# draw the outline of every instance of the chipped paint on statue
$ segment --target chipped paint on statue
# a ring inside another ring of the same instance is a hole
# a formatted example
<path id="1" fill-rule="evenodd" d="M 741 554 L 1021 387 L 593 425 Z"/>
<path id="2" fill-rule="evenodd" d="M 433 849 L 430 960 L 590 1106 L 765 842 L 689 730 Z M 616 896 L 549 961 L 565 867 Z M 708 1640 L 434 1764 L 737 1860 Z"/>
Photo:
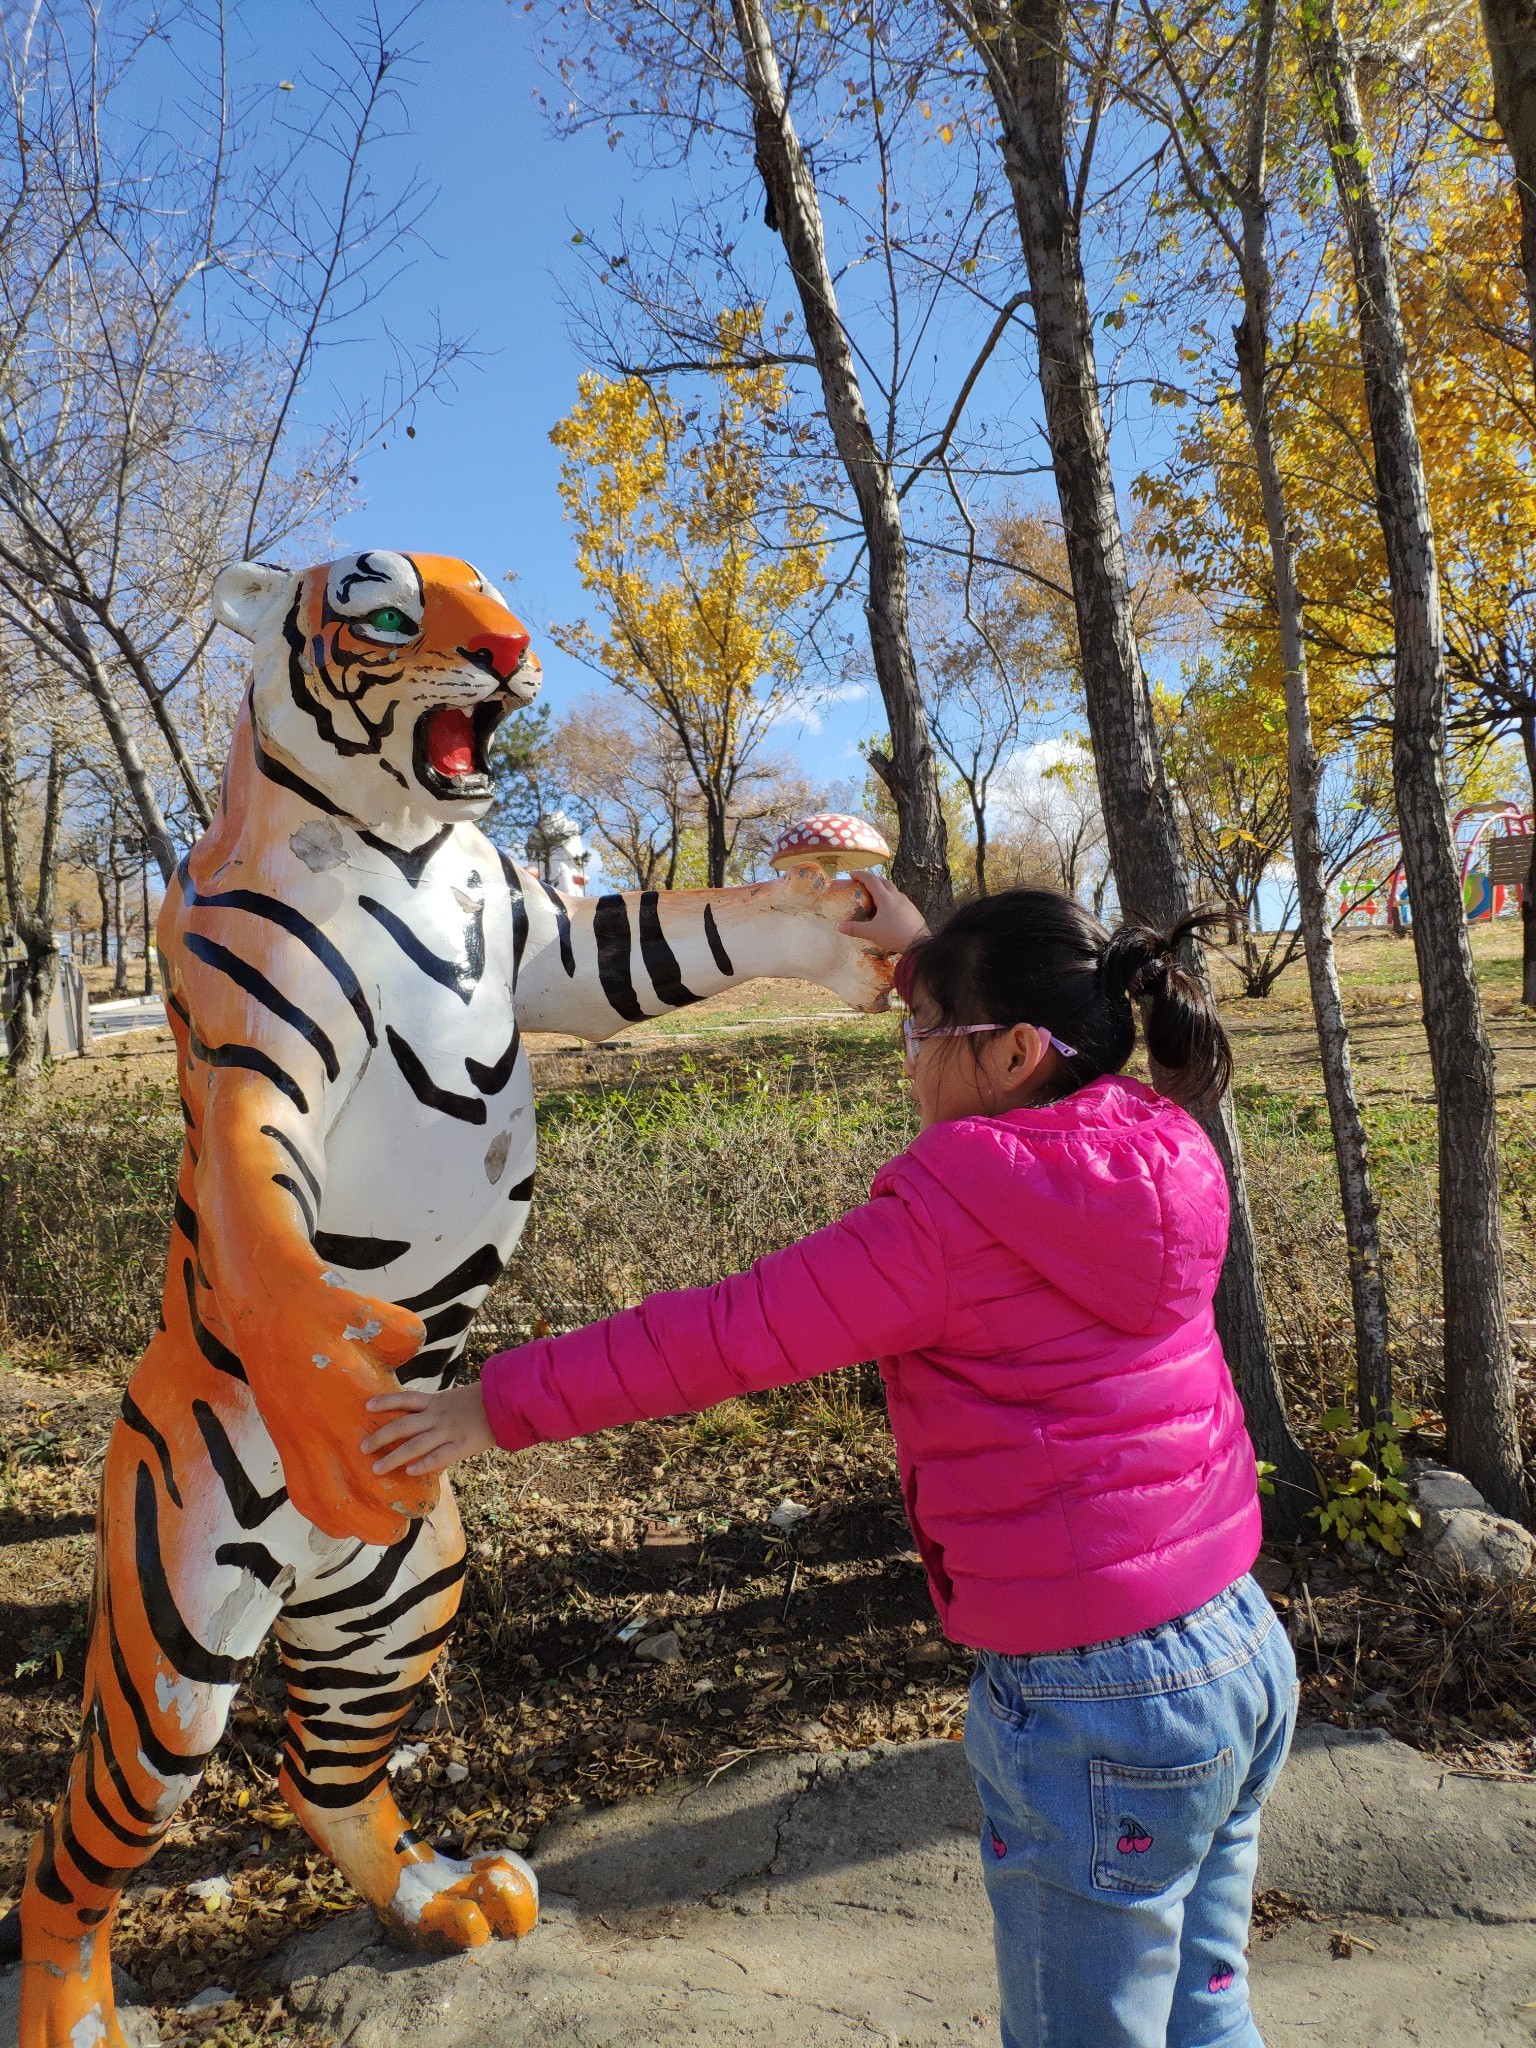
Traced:
<path id="1" fill-rule="evenodd" d="M 521 1233 L 534 1187 L 534 1104 L 522 1030 L 557 1030 L 593 1040 L 755 974 L 800 976 L 869 1008 L 884 1001 L 890 963 L 837 931 L 857 892 L 809 870 L 745 890 L 582 897 L 519 871 L 475 826 L 493 798 L 486 749 L 497 722 L 539 685 L 528 634 L 484 577 L 457 559 L 374 551 L 299 573 L 259 563 L 226 569 L 214 588 L 215 616 L 254 642 L 254 682 L 236 726 L 215 824 L 181 864 L 158 925 L 187 1132 L 174 1206 L 162 1321 L 131 1380 L 106 1458 L 83 1729 L 62 1799 L 32 1849 L 21 1911 L 24 1954 L 20 2048 L 123 2042 L 113 2008 L 108 1937 L 121 1888 L 152 1854 L 217 1744 L 235 1691 L 267 1633 L 276 1631 L 289 1693 L 279 1788 L 305 1827 L 398 1937 L 451 1949 L 528 1931 L 537 1915 L 534 1873 L 510 1851 L 452 1860 L 412 1837 L 390 1793 L 387 1759 L 453 1623 L 465 1546 L 447 1482 L 375 1474 L 360 1449 L 369 1397 L 400 1382 L 441 1386 L 455 1374 L 471 1318 Z"/>

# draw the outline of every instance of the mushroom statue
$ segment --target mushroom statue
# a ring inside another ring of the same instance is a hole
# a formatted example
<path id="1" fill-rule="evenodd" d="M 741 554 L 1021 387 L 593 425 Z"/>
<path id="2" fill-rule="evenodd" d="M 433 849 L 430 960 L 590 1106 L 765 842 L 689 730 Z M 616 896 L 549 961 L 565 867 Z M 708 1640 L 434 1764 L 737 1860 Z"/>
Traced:
<path id="1" fill-rule="evenodd" d="M 803 865 L 819 869 L 829 880 L 838 873 L 854 873 L 891 859 L 890 850 L 881 834 L 865 820 L 851 815 L 827 813 L 806 818 L 782 832 L 769 857 L 770 866 L 782 873 Z"/>

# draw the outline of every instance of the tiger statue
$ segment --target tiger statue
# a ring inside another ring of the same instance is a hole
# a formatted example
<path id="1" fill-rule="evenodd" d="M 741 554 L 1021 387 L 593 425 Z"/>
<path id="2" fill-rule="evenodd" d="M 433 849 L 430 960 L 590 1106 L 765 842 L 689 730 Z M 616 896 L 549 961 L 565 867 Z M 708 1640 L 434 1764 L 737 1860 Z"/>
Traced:
<path id="1" fill-rule="evenodd" d="M 523 1030 L 569 1033 L 591 1042 L 756 975 L 803 977 L 866 1009 L 886 1002 L 889 959 L 838 930 L 863 893 L 804 869 L 762 887 L 568 896 L 518 870 L 475 826 L 494 798 L 486 748 L 501 717 L 534 696 L 541 673 L 527 633 L 495 588 L 463 560 L 374 550 L 302 572 L 249 561 L 222 571 L 212 592 L 215 618 L 254 642 L 253 679 L 235 726 L 216 816 L 169 886 L 157 929 L 185 1126 L 160 1323 L 127 1387 L 105 1460 L 81 1733 L 61 1799 L 32 1847 L 19 1915 L 23 1964 L 20 2048 L 120 2048 L 108 1949 L 116 1903 L 201 1778 L 251 1658 L 275 1629 L 288 1698 L 278 1787 L 304 1827 L 398 1939 L 453 1950 L 528 1931 L 537 1915 L 535 1874 L 510 1850 L 454 1859 L 410 1833 L 390 1789 L 388 1759 L 455 1621 L 466 1548 L 450 1487 L 436 1478 L 377 1477 L 361 1449 L 368 1398 L 403 1382 L 441 1386 L 454 1376 L 474 1313 L 520 1237 L 534 1187 L 534 1100 Z"/>

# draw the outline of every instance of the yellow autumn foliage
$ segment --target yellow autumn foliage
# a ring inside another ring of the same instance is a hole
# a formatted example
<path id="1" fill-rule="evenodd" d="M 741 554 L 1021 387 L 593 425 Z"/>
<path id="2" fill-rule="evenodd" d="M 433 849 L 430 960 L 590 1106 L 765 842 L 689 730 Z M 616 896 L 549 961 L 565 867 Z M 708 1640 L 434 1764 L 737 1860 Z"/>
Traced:
<path id="1" fill-rule="evenodd" d="M 661 382 L 583 374 L 577 404 L 550 434 L 563 456 L 558 489 L 576 540 L 578 569 L 602 623 L 560 629 L 560 642 L 650 709 L 677 735 L 708 812 L 721 823 L 746 762 L 802 672 L 796 629 L 801 609 L 825 584 L 821 524 L 794 476 L 799 446 L 782 369 L 749 360 L 760 352 L 760 316 L 750 311 L 722 315 L 717 339 L 723 368 L 708 399 L 686 406 Z"/>

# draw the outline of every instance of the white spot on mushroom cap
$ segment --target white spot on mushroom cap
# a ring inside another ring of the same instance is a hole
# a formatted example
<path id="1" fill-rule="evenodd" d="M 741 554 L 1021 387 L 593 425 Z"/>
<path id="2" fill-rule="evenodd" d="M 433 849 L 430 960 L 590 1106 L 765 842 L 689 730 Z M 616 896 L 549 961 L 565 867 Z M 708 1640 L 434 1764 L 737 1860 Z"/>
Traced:
<path id="1" fill-rule="evenodd" d="M 771 865 L 777 868 L 787 864 L 797 855 L 813 856 L 854 855 L 860 858 L 840 863 L 849 866 L 867 866 L 890 857 L 890 850 L 881 834 L 865 820 L 849 815 L 828 813 L 801 820 L 781 835 L 769 857 Z"/>

